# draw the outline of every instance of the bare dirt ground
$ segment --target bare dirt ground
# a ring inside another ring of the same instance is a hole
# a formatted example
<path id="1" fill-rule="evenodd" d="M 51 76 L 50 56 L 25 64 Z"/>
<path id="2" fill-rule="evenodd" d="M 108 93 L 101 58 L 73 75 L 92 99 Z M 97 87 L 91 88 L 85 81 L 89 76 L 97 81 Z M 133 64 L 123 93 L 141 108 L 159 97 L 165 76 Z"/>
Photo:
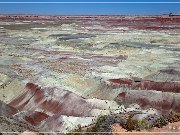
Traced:
<path id="1" fill-rule="evenodd" d="M 153 128 L 149 130 L 143 130 L 139 132 L 137 131 L 127 132 L 127 130 L 126 130 L 119 125 L 118 124 L 114 124 L 112 127 L 112 134 L 116 134 L 118 135 L 118 134 L 122 135 L 126 134 L 124 135 L 131 134 L 129 135 L 137 134 L 135 135 L 140 134 L 161 134 L 161 135 L 165 134 L 169 134 L 178 135 L 180 131 L 180 122 L 176 122 L 174 123 L 169 123 L 168 125 L 161 128 Z"/>

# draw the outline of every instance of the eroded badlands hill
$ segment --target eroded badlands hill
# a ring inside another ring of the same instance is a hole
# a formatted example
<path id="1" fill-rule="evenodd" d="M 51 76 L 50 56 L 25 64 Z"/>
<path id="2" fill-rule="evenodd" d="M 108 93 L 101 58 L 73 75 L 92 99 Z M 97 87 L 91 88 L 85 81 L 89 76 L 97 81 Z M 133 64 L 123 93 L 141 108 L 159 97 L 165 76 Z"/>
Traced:
<path id="1" fill-rule="evenodd" d="M 11 119 L 14 123 L 18 123 L 21 130 L 15 130 L 22 132 L 26 130 L 45 132 L 66 132 L 73 131 L 80 126 L 85 130 L 95 124 L 99 116 L 108 116 L 104 126 L 98 126 L 97 131 L 106 132 L 110 132 L 113 124 L 118 123 L 126 125 L 124 128 L 127 128 L 127 124 L 128 118 L 146 121 L 150 126 L 161 117 L 168 118 L 171 112 L 180 112 L 180 26 L 180 18 L 178 15 L 150 16 L 49 16 L 27 15 L 0 15 L 0 90 L 1 110 L 0 114 L 3 119 Z M 111 117 L 117 115 L 117 118 Z M 7 132 L 8 128 L 3 131 Z"/>

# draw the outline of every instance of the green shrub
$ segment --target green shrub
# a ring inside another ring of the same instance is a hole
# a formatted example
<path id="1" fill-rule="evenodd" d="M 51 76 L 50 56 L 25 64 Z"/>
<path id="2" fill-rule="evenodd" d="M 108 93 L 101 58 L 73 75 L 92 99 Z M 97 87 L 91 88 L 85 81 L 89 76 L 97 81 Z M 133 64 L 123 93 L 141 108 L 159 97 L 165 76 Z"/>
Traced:
<path id="1" fill-rule="evenodd" d="M 148 123 L 144 120 L 138 120 L 140 121 L 132 119 L 132 117 L 130 117 L 127 119 L 127 123 L 124 125 L 120 125 L 128 131 L 130 131 L 134 130 L 139 131 L 143 129 L 149 129 L 150 127 Z"/>
<path id="2" fill-rule="evenodd" d="M 155 127 L 162 128 L 162 127 L 167 125 L 168 123 L 168 119 L 163 116 L 159 118 L 153 123 L 153 127 Z"/>
<path id="3" fill-rule="evenodd" d="M 150 41 L 151 45 L 152 43 L 156 43 L 158 41 L 154 40 L 152 40 Z"/>
<path id="4" fill-rule="evenodd" d="M 100 116 L 97 120 L 94 126 L 92 127 L 90 132 L 99 132 L 100 130 L 101 125 L 104 123 L 107 117 L 105 116 Z"/>
<path id="5" fill-rule="evenodd" d="M 138 122 L 138 126 L 140 130 L 145 129 L 150 129 L 151 127 L 148 123 L 147 121 L 143 120 L 139 121 Z"/>
<path id="6" fill-rule="evenodd" d="M 180 121 L 180 113 L 175 112 L 171 112 L 169 116 L 168 121 L 171 123 Z"/>
<path id="7" fill-rule="evenodd" d="M 163 128 L 161 127 L 168 125 L 169 121 L 171 123 L 180 121 L 180 113 L 175 112 L 171 111 L 173 112 L 169 112 L 171 113 L 167 116 L 162 116 L 156 120 L 153 124 L 153 127 Z"/>
<path id="8" fill-rule="evenodd" d="M 75 128 L 75 132 L 82 132 L 82 128 L 80 124 L 78 124 L 76 130 Z"/>

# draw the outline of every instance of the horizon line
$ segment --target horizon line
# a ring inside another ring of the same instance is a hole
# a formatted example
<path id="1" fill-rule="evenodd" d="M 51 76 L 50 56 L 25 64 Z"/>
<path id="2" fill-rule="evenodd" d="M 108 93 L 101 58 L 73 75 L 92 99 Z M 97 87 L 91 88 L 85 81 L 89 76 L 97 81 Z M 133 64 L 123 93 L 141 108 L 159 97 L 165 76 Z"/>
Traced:
<path id="1" fill-rule="evenodd" d="M 169 2 L 171 1 L 165 2 L 149 2 L 151 1 L 147 2 L 139 2 L 141 1 L 137 2 L 139 1 L 135 2 L 124 2 L 126 1 L 122 2 L 99 2 L 101 1 L 97 2 L 89 2 L 91 1 L 83 2 L 78 1 L 76 2 L 64 2 L 66 1 L 62 2 L 44 2 L 46 1 L 42 2 L 44 1 L 40 2 L 41 1 L 37 2 L 29 2 L 31 1 L 27 2 L 22 2 L 19 1 L 15 2 L 0 2 L 2 4 L 180 4 L 180 0 L 179 2 Z"/>
<path id="2" fill-rule="evenodd" d="M 0 15 L 32 15 L 47 16 L 159 16 L 168 15 L 171 13 L 167 13 L 153 14 L 50 14 L 36 13 L 0 13 Z M 172 13 L 172 15 L 180 15 L 180 13 Z"/>

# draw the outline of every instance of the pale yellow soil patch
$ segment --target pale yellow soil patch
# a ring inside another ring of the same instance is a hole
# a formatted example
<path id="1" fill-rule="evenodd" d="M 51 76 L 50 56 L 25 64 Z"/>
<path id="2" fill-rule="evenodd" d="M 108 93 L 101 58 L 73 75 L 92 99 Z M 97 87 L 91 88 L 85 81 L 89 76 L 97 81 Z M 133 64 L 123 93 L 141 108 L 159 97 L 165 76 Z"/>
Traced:
<path id="1" fill-rule="evenodd" d="M 95 89 L 96 91 L 100 83 L 98 80 L 91 78 L 82 77 L 82 76 L 75 74 L 69 74 L 71 75 L 67 75 L 63 80 L 63 83 L 67 85 L 66 86 L 70 87 L 70 88 L 75 90 L 73 92 L 81 96 L 83 96 L 81 95 L 85 96 L 90 92 L 94 91 Z"/>
<path id="2" fill-rule="evenodd" d="M 9 103 L 13 99 L 19 95 L 24 91 L 23 86 L 16 78 L 15 80 L 14 80 L 5 86 L 1 88 L 0 89 L 0 100 L 6 103 Z"/>
<path id="3" fill-rule="evenodd" d="M 10 79 L 7 75 L 0 73 L 0 85 L 2 85 Z"/>

